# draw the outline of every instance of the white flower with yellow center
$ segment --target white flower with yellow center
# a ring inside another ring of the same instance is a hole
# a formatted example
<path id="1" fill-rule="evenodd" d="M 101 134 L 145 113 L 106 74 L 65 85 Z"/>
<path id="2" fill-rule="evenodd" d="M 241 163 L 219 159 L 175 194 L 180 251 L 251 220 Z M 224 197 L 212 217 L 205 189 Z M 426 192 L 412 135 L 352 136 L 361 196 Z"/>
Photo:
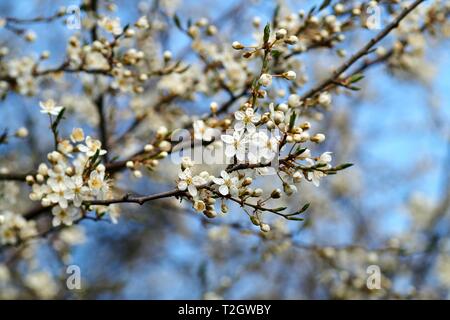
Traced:
<path id="1" fill-rule="evenodd" d="M 231 135 L 222 135 L 221 137 L 222 141 L 226 144 L 225 151 L 225 155 L 229 158 L 231 158 L 235 156 L 240 161 L 244 161 L 246 157 L 246 148 L 248 140 L 249 139 L 245 136 L 240 134 L 240 133 L 236 131 Z"/>
<path id="2" fill-rule="evenodd" d="M 109 187 L 107 183 L 104 178 L 106 173 L 102 172 L 97 172 L 99 171 L 95 170 L 90 173 L 90 176 L 88 182 L 89 187 L 92 194 L 96 196 L 100 199 L 104 198 L 109 189 Z"/>
<path id="3" fill-rule="evenodd" d="M 75 176 L 73 176 L 67 183 L 68 189 L 67 194 L 72 198 L 73 202 L 73 203 L 76 207 L 80 207 L 83 201 L 89 193 L 89 189 L 88 187 L 84 185 L 82 177 L 79 175 Z"/>
<path id="4" fill-rule="evenodd" d="M 327 174 L 322 171 L 324 169 L 328 169 L 331 167 L 329 163 L 332 159 L 331 152 L 324 152 L 318 159 L 315 164 L 312 159 L 308 158 L 304 159 L 312 166 L 319 164 L 324 165 L 326 165 L 320 167 L 321 170 L 316 170 L 311 171 L 307 173 L 308 179 L 317 187 L 321 186 L 320 185 L 320 179 L 326 175 Z"/>
<path id="5" fill-rule="evenodd" d="M 122 28 L 120 24 L 120 18 L 116 17 L 117 18 L 103 17 L 99 22 L 98 20 L 98 25 L 106 31 L 114 35 L 118 35 L 122 33 Z"/>
<path id="6" fill-rule="evenodd" d="M 55 228 L 56 227 L 62 224 L 64 225 L 71 226 L 75 220 L 79 218 L 80 217 L 79 210 L 73 207 L 66 208 L 62 208 L 59 206 L 54 206 L 52 209 L 53 218 L 52 220 L 52 224 Z"/>
<path id="7" fill-rule="evenodd" d="M 80 151 L 84 153 L 89 157 L 90 157 L 94 156 L 97 151 L 98 149 L 99 151 L 99 156 L 101 156 L 107 153 L 107 151 L 103 149 L 101 149 L 102 144 L 99 140 L 93 139 L 89 136 L 86 137 L 85 145 L 81 144 L 77 146 Z"/>
<path id="8" fill-rule="evenodd" d="M 68 207 L 68 200 L 72 200 L 73 198 L 73 194 L 65 185 L 61 186 L 60 184 L 55 184 L 51 186 L 51 193 L 49 193 L 46 197 L 50 202 L 54 204 L 58 204 L 61 208 L 65 208 L 64 209 Z"/>
<path id="9" fill-rule="evenodd" d="M 41 108 L 40 112 L 43 113 L 56 116 L 60 113 L 63 108 L 62 106 L 57 106 L 54 100 L 50 99 L 44 102 L 40 101 L 39 104 Z"/>
<path id="10" fill-rule="evenodd" d="M 238 177 L 230 175 L 225 171 L 221 171 L 221 178 L 214 178 L 213 181 L 215 184 L 219 186 L 219 191 L 222 195 L 226 195 L 231 194 L 229 195 L 236 196 L 238 193 L 238 189 L 237 185 L 239 180 Z"/>
<path id="11" fill-rule="evenodd" d="M 207 182 L 203 177 L 197 176 L 192 176 L 192 171 L 188 168 L 185 169 L 185 170 L 179 173 L 178 189 L 182 191 L 184 191 L 187 189 L 189 193 L 192 197 L 196 197 L 198 193 L 197 187 L 199 187 L 206 184 Z"/>
<path id="12" fill-rule="evenodd" d="M 248 132 L 252 133 L 256 131 L 256 129 L 255 124 L 259 122 L 261 118 L 260 114 L 255 113 L 253 109 L 252 108 L 248 108 L 244 111 L 246 112 L 240 111 L 236 111 L 234 115 L 235 115 L 235 119 L 238 120 L 234 125 L 234 129 L 237 131 L 241 131 L 245 129 L 247 129 Z"/>

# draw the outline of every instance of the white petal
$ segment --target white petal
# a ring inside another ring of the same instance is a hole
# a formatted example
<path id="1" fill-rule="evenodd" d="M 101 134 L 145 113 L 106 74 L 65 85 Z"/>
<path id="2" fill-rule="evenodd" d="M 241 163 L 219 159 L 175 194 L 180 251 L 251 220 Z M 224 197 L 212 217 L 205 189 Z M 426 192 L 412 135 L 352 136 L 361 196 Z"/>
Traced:
<path id="1" fill-rule="evenodd" d="M 61 220 L 57 217 L 55 217 L 52 219 L 52 223 L 53 227 L 56 227 L 60 225 L 61 224 Z"/>
<path id="2" fill-rule="evenodd" d="M 236 149 L 232 146 L 227 146 L 225 150 L 225 155 L 230 158 L 235 156 L 236 152 Z"/>
<path id="3" fill-rule="evenodd" d="M 227 195 L 228 193 L 228 187 L 225 185 L 221 185 L 219 188 L 219 192 L 223 195 Z"/>
<path id="4" fill-rule="evenodd" d="M 221 140 L 227 144 L 234 144 L 234 137 L 230 135 L 221 135 Z"/>
<path id="5" fill-rule="evenodd" d="M 236 110 L 235 115 L 236 120 L 243 120 L 245 116 L 245 114 L 241 111 L 237 111 Z"/>
<path id="6" fill-rule="evenodd" d="M 187 186 L 187 182 L 183 180 L 181 181 L 179 181 L 178 184 L 178 189 L 182 191 L 186 190 Z"/>
<path id="7" fill-rule="evenodd" d="M 206 180 L 203 178 L 199 176 L 194 176 L 192 179 L 193 184 L 196 186 L 200 186 L 206 184 Z"/>
<path id="8" fill-rule="evenodd" d="M 238 188 L 235 186 L 231 186 L 230 189 L 230 194 L 233 196 L 237 196 L 238 194 Z"/>
<path id="9" fill-rule="evenodd" d="M 224 170 L 222 170 L 221 173 L 221 177 L 226 180 L 228 180 L 230 177 L 228 173 Z"/>
<path id="10" fill-rule="evenodd" d="M 234 128 L 237 131 L 241 131 L 245 129 L 245 125 L 244 122 L 240 121 L 239 121 L 235 123 Z"/>
<path id="11" fill-rule="evenodd" d="M 213 178 L 213 182 L 218 185 L 220 185 L 224 184 L 224 180 L 220 178 Z"/>
<path id="12" fill-rule="evenodd" d="M 239 161 L 244 161 L 246 157 L 246 153 L 245 150 L 244 150 L 240 148 L 240 149 L 236 151 L 236 156 Z"/>
<path id="13" fill-rule="evenodd" d="M 260 114 L 256 114 L 252 116 L 251 119 L 252 122 L 255 123 L 259 122 L 261 118 L 261 115 Z"/>
<path id="14" fill-rule="evenodd" d="M 188 187 L 188 191 L 191 196 L 193 197 L 197 196 L 197 188 L 193 185 L 189 185 Z"/>

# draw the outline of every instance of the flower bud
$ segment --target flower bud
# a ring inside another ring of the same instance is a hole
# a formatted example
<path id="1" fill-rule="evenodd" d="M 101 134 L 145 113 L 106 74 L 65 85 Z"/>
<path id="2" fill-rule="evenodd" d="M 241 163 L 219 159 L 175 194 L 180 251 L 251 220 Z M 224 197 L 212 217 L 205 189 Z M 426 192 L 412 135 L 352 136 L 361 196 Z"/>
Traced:
<path id="1" fill-rule="evenodd" d="M 287 183 L 283 183 L 283 190 L 286 195 L 290 196 L 297 191 L 295 186 L 291 185 Z"/>
<path id="2" fill-rule="evenodd" d="M 263 86 L 267 87 L 271 85 L 272 83 L 272 75 L 265 73 L 264 75 L 263 73 L 259 79 L 259 83 Z"/>
<path id="3" fill-rule="evenodd" d="M 125 33 L 125 37 L 129 38 L 135 36 L 136 33 L 134 29 L 130 28 L 128 28 Z"/>
<path id="4" fill-rule="evenodd" d="M 160 152 L 156 157 L 156 159 L 163 159 L 167 157 L 168 156 L 168 152 L 164 151 Z"/>
<path id="5" fill-rule="evenodd" d="M 235 40 L 232 44 L 233 49 L 237 50 L 241 50 L 245 48 L 240 42 L 236 41 Z"/>
<path id="6" fill-rule="evenodd" d="M 302 177 L 302 173 L 300 171 L 296 171 L 293 175 L 293 179 L 294 183 L 299 183 Z"/>
<path id="7" fill-rule="evenodd" d="M 306 121 L 307 122 L 305 122 L 300 126 L 302 130 L 307 130 L 311 128 L 311 124 L 310 123 Z"/>
<path id="8" fill-rule="evenodd" d="M 243 180 L 242 185 L 243 186 L 247 186 L 251 184 L 252 183 L 252 179 L 251 177 L 247 177 Z"/>
<path id="9" fill-rule="evenodd" d="M 164 50 L 163 57 L 166 62 L 171 60 L 172 59 L 172 55 L 171 51 L 166 50 L 165 52 Z"/>
<path id="10" fill-rule="evenodd" d="M 286 29 L 280 29 L 276 31 L 275 36 L 276 34 L 276 39 L 279 40 L 285 38 L 285 37 L 287 34 L 287 33 Z"/>
<path id="11" fill-rule="evenodd" d="M 139 170 L 135 170 L 134 169 L 133 174 L 134 177 L 140 179 L 138 178 L 142 178 L 142 172 Z"/>
<path id="12" fill-rule="evenodd" d="M 291 81 L 296 79 L 296 73 L 293 71 L 289 71 L 282 74 L 282 75 L 285 79 L 290 80 L 291 80 Z"/>
<path id="13" fill-rule="evenodd" d="M 22 127 L 20 128 L 16 131 L 15 136 L 19 138 L 26 138 L 28 135 L 29 133 L 27 129 L 28 128 Z"/>
<path id="14" fill-rule="evenodd" d="M 172 146 L 170 142 L 166 141 L 161 141 L 163 142 L 160 142 L 158 146 L 161 151 L 165 151 L 167 152 L 171 150 Z"/>
<path id="15" fill-rule="evenodd" d="M 154 150 L 154 146 L 150 144 L 146 144 L 144 147 L 144 151 L 146 152 L 150 152 Z"/>
<path id="16" fill-rule="evenodd" d="M 45 198 L 44 197 L 41 201 L 41 205 L 44 207 L 47 207 L 51 205 L 51 201 L 49 199 Z"/>
<path id="17" fill-rule="evenodd" d="M 168 134 L 168 130 L 165 126 L 161 126 L 157 131 L 156 135 L 158 139 L 160 139 L 164 137 Z"/>
<path id="18" fill-rule="evenodd" d="M 276 109 L 279 111 L 283 112 L 287 112 L 289 108 L 288 105 L 287 105 L 283 103 L 282 103 L 278 105 Z"/>
<path id="19" fill-rule="evenodd" d="M 269 225 L 265 223 L 261 223 L 260 226 L 260 230 L 263 232 L 269 232 L 271 230 L 270 225 Z"/>
<path id="20" fill-rule="evenodd" d="M 318 99 L 318 103 L 326 107 L 330 105 L 332 101 L 331 96 L 328 92 L 324 92 L 320 94 Z"/>
<path id="21" fill-rule="evenodd" d="M 204 215 L 209 218 L 213 218 L 217 217 L 217 212 L 213 210 L 207 210 L 203 211 Z"/>
<path id="22" fill-rule="evenodd" d="M 279 124 L 284 121 L 285 117 L 284 113 L 280 111 L 276 111 L 274 115 L 274 119 L 273 119 L 275 123 L 275 124 Z"/>
<path id="23" fill-rule="evenodd" d="M 281 196 L 281 190 L 277 188 L 278 189 L 273 190 L 271 194 L 271 198 L 276 199 L 280 198 Z"/>
<path id="24" fill-rule="evenodd" d="M 288 105 L 292 108 L 296 108 L 301 106 L 302 105 L 302 101 L 301 101 L 299 96 L 296 94 L 291 94 L 288 99 Z"/>
<path id="25" fill-rule="evenodd" d="M 226 204 L 223 202 L 221 205 L 221 209 L 222 213 L 226 213 L 228 212 L 228 208 Z"/>
<path id="26" fill-rule="evenodd" d="M 218 110 L 218 106 L 217 102 L 211 102 L 210 105 L 210 109 L 212 113 L 216 113 Z"/>
<path id="27" fill-rule="evenodd" d="M 298 37 L 294 35 L 289 36 L 286 40 L 285 38 L 285 43 L 289 44 L 290 45 L 296 44 L 298 41 Z"/>
<path id="28" fill-rule="evenodd" d="M 259 197 L 263 194 L 263 190 L 260 188 L 256 188 L 253 192 L 253 197 Z"/>
<path id="29" fill-rule="evenodd" d="M 322 143 L 325 139 L 325 135 L 320 133 L 319 133 L 317 134 L 316 134 L 310 138 L 311 141 L 317 143 Z"/>

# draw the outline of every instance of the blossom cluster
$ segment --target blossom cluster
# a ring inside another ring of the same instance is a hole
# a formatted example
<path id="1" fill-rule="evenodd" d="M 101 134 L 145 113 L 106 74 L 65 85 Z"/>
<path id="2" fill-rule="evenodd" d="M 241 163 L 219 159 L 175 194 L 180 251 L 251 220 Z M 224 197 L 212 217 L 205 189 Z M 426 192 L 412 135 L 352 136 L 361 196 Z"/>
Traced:
<path id="1" fill-rule="evenodd" d="M 296 185 L 300 183 L 303 176 L 306 181 L 312 182 L 315 186 L 319 186 L 321 178 L 340 169 L 331 167 L 331 152 L 324 152 L 318 157 L 313 157 L 309 149 L 301 146 L 307 142 L 321 143 L 326 139 L 323 133 L 310 134 L 311 125 L 308 121 L 296 125 L 297 120 L 296 111 L 301 104 L 297 95 L 292 94 L 286 103 L 280 103 L 275 108 L 274 103 L 269 103 L 268 107 L 260 106 L 260 110 L 269 109 L 262 114 L 254 109 L 250 103 L 245 103 L 240 110 L 234 112 L 234 119 L 225 125 L 226 131 L 220 135 L 221 146 L 230 165 L 226 169 L 221 171 L 219 178 L 207 171 L 197 172 L 193 161 L 188 157 L 183 158 L 177 184 L 178 190 L 187 192 L 187 199 L 192 202 L 194 209 L 203 213 L 208 217 L 212 218 L 218 216 L 215 207 L 216 199 L 222 199 L 220 211 L 224 213 L 229 210 L 224 200 L 230 199 L 251 207 L 255 214 L 251 218 L 253 223 L 259 226 L 264 231 L 270 230 L 268 224 L 261 221 L 258 213 L 267 209 L 261 206 L 267 201 L 262 188 L 252 188 L 251 184 L 255 185 L 254 177 L 271 174 L 276 175 L 280 180 L 280 186 L 283 190 L 276 188 L 270 191 L 268 199 L 279 199 L 283 193 L 290 196 L 298 190 Z M 213 128 L 208 126 L 203 120 L 196 120 L 193 126 L 193 138 L 210 144 L 218 127 Z M 331 96 L 325 92 L 327 103 L 331 103 Z M 321 100 L 326 100 L 324 95 Z"/>
<path id="2" fill-rule="evenodd" d="M 97 199 L 102 200 L 111 197 L 110 182 L 106 174 L 106 168 L 101 162 L 101 158 L 107 151 L 103 149 L 100 141 L 85 135 L 81 128 L 74 128 L 69 139 L 57 140 L 57 150 L 48 153 L 49 164 L 41 163 L 35 176 L 27 176 L 27 181 L 33 186 L 29 198 L 34 201 L 40 201 L 43 206 L 47 207 L 52 206 L 53 226 L 64 225 L 71 225 L 84 214 L 83 204 L 87 201 Z M 54 101 L 41 102 L 41 112 L 51 115 L 59 115 L 64 108 L 55 105 Z"/>
<path id="3" fill-rule="evenodd" d="M 36 235 L 37 233 L 36 222 L 32 220 L 26 220 L 22 215 L 14 213 L 10 211 L 5 211 L 0 213 L 0 243 L 3 245 L 9 244 L 12 245 L 16 244 L 19 240 L 23 239 L 27 239 Z"/>

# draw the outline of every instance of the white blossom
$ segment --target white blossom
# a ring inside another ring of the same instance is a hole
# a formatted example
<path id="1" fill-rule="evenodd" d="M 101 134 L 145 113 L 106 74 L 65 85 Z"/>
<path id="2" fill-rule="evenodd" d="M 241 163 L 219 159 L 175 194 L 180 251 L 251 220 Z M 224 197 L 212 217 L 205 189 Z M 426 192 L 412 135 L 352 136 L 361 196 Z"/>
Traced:
<path id="1" fill-rule="evenodd" d="M 206 125 L 203 120 L 198 120 L 193 123 L 194 132 L 194 137 L 196 140 L 211 141 L 214 135 L 214 129 L 211 128 L 207 126 Z"/>
<path id="2" fill-rule="evenodd" d="M 236 131 L 231 135 L 222 135 L 221 137 L 222 141 L 226 144 L 225 149 L 225 155 L 229 158 L 235 157 L 240 161 L 244 161 L 246 157 L 246 152 L 248 139 L 245 135 Z"/>
<path id="3" fill-rule="evenodd" d="M 120 18 L 116 17 L 117 18 L 112 18 L 104 16 L 99 22 L 98 20 L 98 25 L 106 31 L 114 35 L 118 35 L 122 33 L 122 28 L 120 22 Z"/>
<path id="4" fill-rule="evenodd" d="M 55 228 L 56 227 L 62 224 L 64 225 L 71 226 L 76 219 L 79 218 L 80 214 L 79 215 L 79 210 L 73 207 L 63 208 L 59 206 L 54 206 L 52 209 L 53 218 L 52 220 L 52 224 Z"/>
<path id="5" fill-rule="evenodd" d="M 179 173 L 178 189 L 182 191 L 184 191 L 187 189 L 189 193 L 192 197 L 196 197 L 198 193 L 197 187 L 199 187 L 207 183 L 207 181 L 203 178 L 199 176 L 192 176 L 192 171 L 188 168 L 185 169 L 185 170 Z"/>
<path id="6" fill-rule="evenodd" d="M 222 195 L 226 195 L 231 194 L 229 195 L 236 196 L 238 193 L 238 189 L 237 185 L 239 180 L 238 177 L 237 177 L 233 175 L 229 175 L 226 171 L 222 170 L 221 173 L 221 178 L 214 178 L 213 181 L 215 184 L 219 186 L 219 191 Z"/>
<path id="7" fill-rule="evenodd" d="M 102 143 L 98 140 L 94 139 L 89 136 L 87 136 L 85 141 L 86 145 L 80 144 L 77 146 L 80 151 L 86 153 L 87 156 L 90 157 L 94 156 L 97 151 L 98 149 L 99 151 L 99 156 L 103 155 L 107 153 L 107 151 L 103 149 L 101 149 Z"/>
<path id="8" fill-rule="evenodd" d="M 41 108 L 40 112 L 56 116 L 60 113 L 63 108 L 62 106 L 57 106 L 54 100 L 50 99 L 44 102 L 39 102 L 39 104 Z"/>

